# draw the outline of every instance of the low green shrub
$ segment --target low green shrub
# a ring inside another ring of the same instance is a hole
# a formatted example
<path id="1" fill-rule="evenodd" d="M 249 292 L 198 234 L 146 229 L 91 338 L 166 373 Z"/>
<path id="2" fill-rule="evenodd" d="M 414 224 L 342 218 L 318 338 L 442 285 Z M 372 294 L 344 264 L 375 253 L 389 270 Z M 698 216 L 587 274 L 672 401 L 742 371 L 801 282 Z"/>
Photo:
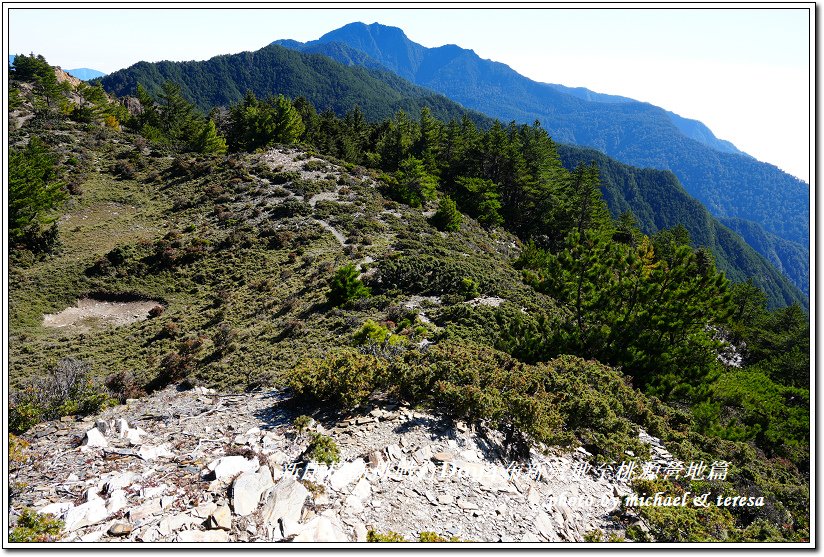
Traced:
<path id="1" fill-rule="evenodd" d="M 55 419 L 61 416 L 78 414 L 87 415 L 96 413 L 107 407 L 117 403 L 108 390 L 93 379 L 90 373 L 90 365 L 73 358 L 62 358 L 50 372 L 48 376 L 35 382 L 31 382 L 23 388 L 11 394 L 9 409 L 9 428 L 12 433 L 21 433 L 43 421 Z"/>
<path id="2" fill-rule="evenodd" d="M 315 432 L 313 432 L 308 446 L 304 455 L 311 460 L 323 464 L 330 465 L 340 461 L 339 449 L 336 442 L 331 437 Z"/>
<path id="3" fill-rule="evenodd" d="M 48 542 L 56 541 L 59 539 L 64 523 L 48 514 L 39 514 L 35 511 L 31 509 L 24 509 L 18 519 L 17 526 L 14 527 L 9 534 L 9 542 L 15 543 Z"/>
<path id="4" fill-rule="evenodd" d="M 379 533 L 373 530 L 369 530 L 367 534 L 367 542 L 374 543 L 398 543 L 409 542 L 403 536 L 395 532 L 391 531 L 384 533 Z"/>
<path id="5" fill-rule="evenodd" d="M 385 361 L 373 356 L 363 354 L 353 349 L 341 349 L 333 352 L 324 358 L 312 358 L 304 360 L 288 373 L 287 381 L 297 396 L 333 405 L 343 409 L 352 409 L 362 405 L 375 390 L 386 383 L 387 365 Z"/>
<path id="6" fill-rule="evenodd" d="M 314 421 L 310 416 L 304 415 L 300 415 L 293 420 L 293 425 L 298 433 L 305 433 Z"/>
<path id="7" fill-rule="evenodd" d="M 372 291 L 358 278 L 359 273 L 356 267 L 352 263 L 338 269 L 335 273 L 330 282 L 330 289 L 327 293 L 327 300 L 334 306 L 340 306 L 349 302 L 362 298 L 369 297 Z"/>

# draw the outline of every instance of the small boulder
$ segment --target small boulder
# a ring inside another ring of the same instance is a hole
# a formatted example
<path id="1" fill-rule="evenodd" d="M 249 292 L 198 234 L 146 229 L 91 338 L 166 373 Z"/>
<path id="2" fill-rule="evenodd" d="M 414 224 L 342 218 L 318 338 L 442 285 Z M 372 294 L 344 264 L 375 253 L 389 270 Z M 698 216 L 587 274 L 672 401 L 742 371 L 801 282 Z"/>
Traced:
<path id="1" fill-rule="evenodd" d="M 90 447 L 108 447 L 108 442 L 103 434 L 99 429 L 95 427 L 87 431 L 83 440 L 82 445 Z"/>

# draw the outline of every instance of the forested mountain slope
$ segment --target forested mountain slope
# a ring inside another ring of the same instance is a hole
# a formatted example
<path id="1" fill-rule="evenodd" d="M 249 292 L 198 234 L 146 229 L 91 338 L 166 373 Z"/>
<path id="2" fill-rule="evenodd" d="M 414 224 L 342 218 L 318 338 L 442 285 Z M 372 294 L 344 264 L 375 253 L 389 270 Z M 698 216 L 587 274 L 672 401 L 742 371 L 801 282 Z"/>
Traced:
<path id="1" fill-rule="evenodd" d="M 504 64 L 482 59 L 473 52 L 454 45 L 427 48 L 409 40 L 400 29 L 374 24 L 353 23 L 324 35 L 318 40 L 304 44 L 288 41 L 290 47 L 323 53 L 347 63 L 374 65 L 379 64 L 416 83 L 444 94 L 463 105 L 502 120 L 530 123 L 538 119 L 556 141 L 592 147 L 626 164 L 673 171 L 688 192 L 704 204 L 715 217 L 748 220 L 764 230 L 793 243 L 795 251 L 808 260 L 809 240 L 809 185 L 772 166 L 740 153 L 729 144 L 719 140 L 702 124 L 678 116 L 652 105 L 635 101 L 618 102 L 612 97 L 535 82 L 522 76 Z M 795 258 L 783 265 L 787 276 L 803 289 L 806 282 L 804 268 L 795 266 Z M 342 44 L 366 54 L 366 59 L 343 51 Z M 770 260 L 771 254 L 766 250 L 759 252 Z"/>
<path id="2" fill-rule="evenodd" d="M 423 106 L 429 107 L 433 116 L 446 120 L 466 114 L 483 129 L 492 127 L 492 120 L 420 87 L 415 86 L 389 72 L 344 66 L 318 54 L 305 54 L 274 45 L 258 51 L 218 57 L 202 62 L 180 62 L 140 63 L 105 77 L 100 83 L 114 94 L 134 94 L 139 82 L 149 93 L 160 91 L 162 84 L 168 80 L 179 84 L 182 94 L 206 112 L 215 107 L 226 106 L 240 101 L 248 90 L 260 97 L 279 94 L 289 97 L 304 97 L 316 107 L 325 107 L 341 117 L 354 106 L 359 106 L 366 121 L 374 122 L 395 115 L 399 109 L 417 115 Z M 595 162 L 601 167 L 602 184 L 614 217 L 629 209 L 635 212 L 644 231 L 650 233 L 681 223 L 687 227 L 695 245 L 711 248 L 720 266 L 733 280 L 742 281 L 751 277 L 767 292 L 770 307 L 779 307 L 797 302 L 806 307 L 808 303 L 802 293 L 734 234 L 720 226 L 697 202 L 688 196 L 674 178 L 666 172 L 653 170 L 642 171 L 619 163 L 597 152 L 574 146 L 564 146 L 561 150 L 570 165 Z M 341 54 L 351 55 L 350 64 L 365 63 L 369 56 L 339 44 Z M 618 199 L 640 199 L 645 196 L 655 196 L 655 200 L 630 205 Z"/>

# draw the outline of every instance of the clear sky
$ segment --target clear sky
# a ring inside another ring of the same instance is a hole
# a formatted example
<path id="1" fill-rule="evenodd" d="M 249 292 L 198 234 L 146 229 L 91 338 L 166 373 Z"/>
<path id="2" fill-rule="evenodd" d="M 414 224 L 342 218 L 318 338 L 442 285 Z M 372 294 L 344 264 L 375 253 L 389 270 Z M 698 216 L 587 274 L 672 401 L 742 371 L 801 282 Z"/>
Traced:
<path id="1" fill-rule="evenodd" d="M 351 21 L 377 22 L 402 28 L 410 39 L 430 48 L 451 43 L 473 50 L 483 58 L 502 62 L 531 79 L 631 97 L 706 123 L 717 137 L 731 141 L 744 151 L 809 182 L 810 140 L 810 4 L 781 5 L 781 9 L 521 9 L 234 9 L 125 9 L 121 7 L 86 9 L 63 9 L 66 4 L 44 10 L 12 5 L 8 12 L 9 53 L 38 53 L 66 69 L 88 67 L 109 73 L 142 60 L 202 60 L 218 55 L 258 49 L 277 39 L 312 40 Z"/>

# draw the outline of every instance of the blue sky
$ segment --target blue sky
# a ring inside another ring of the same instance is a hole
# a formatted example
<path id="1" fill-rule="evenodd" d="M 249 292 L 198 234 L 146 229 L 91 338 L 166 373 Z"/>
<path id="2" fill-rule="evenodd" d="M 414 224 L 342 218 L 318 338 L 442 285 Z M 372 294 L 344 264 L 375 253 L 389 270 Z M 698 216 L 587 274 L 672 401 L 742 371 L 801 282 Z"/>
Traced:
<path id="1" fill-rule="evenodd" d="M 8 9 L 10 53 L 41 53 L 52 63 L 67 68 L 89 67 L 109 73 L 142 60 L 202 60 L 217 55 L 257 49 L 278 38 L 308 41 L 352 21 L 377 22 L 402 28 L 411 39 L 428 47 L 451 43 L 473 50 L 484 58 L 506 63 L 518 72 L 539 81 L 586 87 L 595 91 L 626 96 L 651 103 L 706 123 L 718 137 L 729 140 L 750 154 L 809 181 L 810 139 L 810 28 L 808 4 L 781 5 L 791 9 L 434 9 L 161 9 Z"/>

